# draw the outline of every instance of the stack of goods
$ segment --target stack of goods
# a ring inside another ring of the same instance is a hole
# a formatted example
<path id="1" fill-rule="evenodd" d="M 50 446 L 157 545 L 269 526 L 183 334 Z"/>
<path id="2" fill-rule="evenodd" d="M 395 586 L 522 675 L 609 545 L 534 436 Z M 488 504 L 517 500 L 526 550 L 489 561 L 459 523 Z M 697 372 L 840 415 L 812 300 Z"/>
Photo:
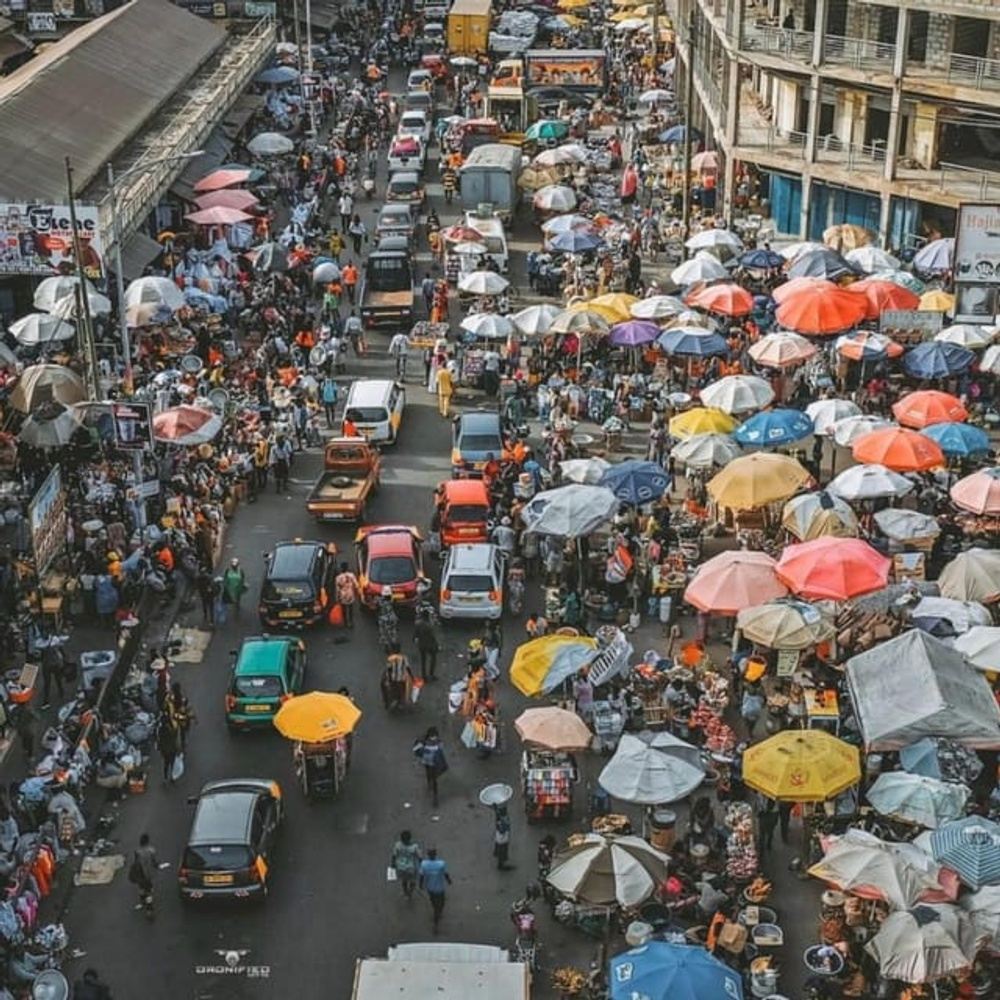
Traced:
<path id="1" fill-rule="evenodd" d="M 727 806 L 724 816 L 724 824 L 730 832 L 726 844 L 727 859 L 726 866 L 727 875 L 736 880 L 743 881 L 752 879 L 756 874 L 758 867 L 758 857 L 753 828 L 752 810 L 749 804 L 741 802 L 733 802 Z"/>

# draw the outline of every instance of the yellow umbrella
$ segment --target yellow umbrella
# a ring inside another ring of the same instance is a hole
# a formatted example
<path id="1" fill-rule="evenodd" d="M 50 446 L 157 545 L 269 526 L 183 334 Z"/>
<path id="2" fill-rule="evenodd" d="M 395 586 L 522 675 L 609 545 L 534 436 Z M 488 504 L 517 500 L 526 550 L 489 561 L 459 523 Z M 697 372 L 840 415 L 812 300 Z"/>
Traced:
<path id="1" fill-rule="evenodd" d="M 280 733 L 288 739 L 308 743 L 322 743 L 347 735 L 354 730 L 362 716 L 361 710 L 346 696 L 328 692 L 314 691 L 307 694 L 291 698 L 282 705 L 274 718 L 274 724 Z"/>
<path id="2" fill-rule="evenodd" d="M 559 0 L 557 6 L 563 10 L 569 10 L 589 6 L 592 0 Z"/>
<path id="3" fill-rule="evenodd" d="M 620 292 L 602 294 L 587 302 L 587 308 L 603 311 L 609 319 L 613 316 L 612 322 L 627 322 L 631 317 L 631 307 L 641 301 L 635 296 Z"/>
<path id="4" fill-rule="evenodd" d="M 861 776 L 859 752 L 857 748 L 821 730 L 785 730 L 749 748 L 743 756 L 743 779 L 748 786 L 773 799 L 790 802 L 821 802 L 835 797 L 858 782 Z"/>
<path id="5" fill-rule="evenodd" d="M 510 671 L 511 681 L 524 695 L 539 696 L 552 690 L 592 660 L 598 643 L 587 637 L 549 635 L 523 643 L 515 652 Z"/>
<path id="6" fill-rule="evenodd" d="M 708 483 L 708 491 L 720 506 L 736 510 L 750 510 L 788 499 L 810 480 L 810 474 L 800 463 L 789 457 L 777 453 L 758 452 L 733 460 Z"/>
<path id="7" fill-rule="evenodd" d="M 955 296 L 938 289 L 935 289 L 921 294 L 918 308 L 922 311 L 933 311 L 950 313 L 954 310 L 955 304 Z"/>
<path id="8" fill-rule="evenodd" d="M 685 439 L 695 435 L 711 433 L 720 434 L 729 434 L 736 428 L 737 422 L 728 414 L 721 410 L 709 408 L 699 407 L 684 412 L 671 418 L 669 422 L 669 432 L 672 437 Z"/>

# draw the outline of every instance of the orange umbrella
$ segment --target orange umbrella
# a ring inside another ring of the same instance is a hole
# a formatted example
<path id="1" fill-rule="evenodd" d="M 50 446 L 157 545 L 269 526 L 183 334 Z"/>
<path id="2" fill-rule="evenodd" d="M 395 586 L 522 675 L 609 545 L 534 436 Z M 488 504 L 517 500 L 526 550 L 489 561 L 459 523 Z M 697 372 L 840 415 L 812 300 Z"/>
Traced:
<path id="1" fill-rule="evenodd" d="M 719 615 L 734 616 L 743 608 L 755 606 L 786 595 L 788 590 L 775 576 L 775 560 L 763 552 L 744 550 L 727 550 L 708 560 L 700 566 L 684 593 L 685 601 L 702 611 Z"/>
<path id="2" fill-rule="evenodd" d="M 864 318 L 866 311 L 865 299 L 835 286 L 806 288 L 786 297 L 776 312 L 776 318 L 783 327 L 805 334 L 820 335 L 829 335 L 842 332 L 853 327 Z"/>
<path id="3" fill-rule="evenodd" d="M 786 547 L 775 569 L 776 576 L 796 594 L 811 600 L 845 600 L 883 588 L 887 584 L 891 562 L 866 542 L 853 538 L 823 537 L 818 539 Z"/>
<path id="4" fill-rule="evenodd" d="M 790 297 L 803 290 L 814 290 L 822 288 L 835 288 L 834 283 L 824 278 L 800 276 L 792 278 L 775 288 L 772 292 L 772 297 L 778 304 L 782 304 Z"/>
<path id="5" fill-rule="evenodd" d="M 968 412 L 960 400 L 952 394 L 937 390 L 920 390 L 909 393 L 898 400 L 893 406 L 893 412 L 900 424 L 910 427 L 921 429 L 933 424 L 964 421 L 968 416 Z"/>
<path id="6" fill-rule="evenodd" d="M 733 282 L 703 287 L 686 298 L 686 304 L 722 315 L 734 317 L 748 315 L 753 310 L 753 299 L 749 292 Z"/>
<path id="7" fill-rule="evenodd" d="M 235 169 L 219 169 L 210 173 L 195 183 L 193 190 L 199 193 L 213 191 L 234 186 L 249 180 L 253 172 L 247 168 L 237 168 Z"/>
<path id="8" fill-rule="evenodd" d="M 892 427 L 872 432 L 857 439 L 852 446 L 853 457 L 860 463 L 867 464 L 878 463 L 896 472 L 923 471 L 945 465 L 946 461 L 941 447 L 931 438 L 912 430 Z"/>
<path id="9" fill-rule="evenodd" d="M 866 319 L 877 320 L 884 310 L 916 310 L 919 305 L 919 296 L 908 289 L 889 281 L 874 279 L 865 279 L 848 285 L 846 290 L 862 297 L 866 305 Z"/>

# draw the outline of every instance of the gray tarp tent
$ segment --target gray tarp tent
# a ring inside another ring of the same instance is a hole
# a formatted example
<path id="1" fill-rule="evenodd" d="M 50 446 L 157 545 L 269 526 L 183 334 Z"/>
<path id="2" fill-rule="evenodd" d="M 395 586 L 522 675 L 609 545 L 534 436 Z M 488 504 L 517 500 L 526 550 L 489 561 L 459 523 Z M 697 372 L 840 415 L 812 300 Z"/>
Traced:
<path id="1" fill-rule="evenodd" d="M 849 688 L 866 749 L 870 751 L 897 750 L 925 737 L 948 737 L 968 747 L 983 749 L 1000 747 L 1000 712 L 985 678 L 969 665 L 962 654 L 925 632 L 914 629 L 848 660 L 846 668 Z"/>

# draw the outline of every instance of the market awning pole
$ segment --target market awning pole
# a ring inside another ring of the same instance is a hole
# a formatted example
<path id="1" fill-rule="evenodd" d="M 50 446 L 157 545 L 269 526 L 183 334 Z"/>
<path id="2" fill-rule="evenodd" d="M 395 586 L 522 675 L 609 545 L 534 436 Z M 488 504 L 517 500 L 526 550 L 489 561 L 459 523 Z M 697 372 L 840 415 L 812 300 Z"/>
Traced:
<path id="1" fill-rule="evenodd" d="M 691 146 L 693 106 L 695 42 L 695 16 L 692 10 L 688 23 L 687 55 L 685 85 L 685 105 L 683 150 L 682 227 L 684 243 L 682 247 L 682 259 L 686 260 L 688 255 L 686 243 L 690 235 L 689 231 L 691 206 L 690 174 L 691 170 Z"/>
<path id="2" fill-rule="evenodd" d="M 76 214 L 73 175 L 70 158 L 66 156 L 65 165 L 67 182 L 68 204 L 73 235 L 73 249 L 77 282 L 77 311 L 78 327 L 85 364 L 88 391 L 92 400 L 98 400 L 100 396 L 99 374 L 87 288 L 80 237 Z"/>

